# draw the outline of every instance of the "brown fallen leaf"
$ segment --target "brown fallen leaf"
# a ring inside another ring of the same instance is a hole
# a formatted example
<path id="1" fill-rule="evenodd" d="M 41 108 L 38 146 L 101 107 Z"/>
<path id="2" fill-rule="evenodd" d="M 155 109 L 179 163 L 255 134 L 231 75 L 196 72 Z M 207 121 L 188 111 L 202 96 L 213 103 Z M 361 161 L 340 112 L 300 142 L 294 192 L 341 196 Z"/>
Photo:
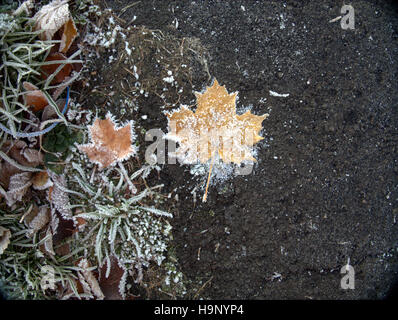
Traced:
<path id="1" fill-rule="evenodd" d="M 53 237 L 53 241 L 54 245 L 58 245 L 64 240 L 72 236 L 76 228 L 73 220 L 69 220 L 64 218 L 58 211 L 56 211 L 52 213 L 51 224 Z"/>
<path id="2" fill-rule="evenodd" d="M 53 246 L 53 237 L 51 229 L 51 228 L 50 224 L 48 227 L 39 234 L 39 240 L 41 241 L 45 238 L 44 242 L 39 246 L 39 248 L 42 253 L 50 256 L 53 257 L 55 256 L 55 252 Z"/>
<path id="3" fill-rule="evenodd" d="M 0 227 L 0 255 L 4 252 L 10 243 L 11 233 L 12 232 L 8 229 L 1 226 Z"/>
<path id="4" fill-rule="evenodd" d="M 71 253 L 70 244 L 66 242 L 60 245 L 55 248 L 55 252 L 59 257 L 65 256 Z M 69 260 L 71 259 L 70 257 Z"/>
<path id="5" fill-rule="evenodd" d="M 99 270 L 99 283 L 106 300 L 121 300 L 125 299 L 125 283 L 127 275 L 127 271 L 122 265 L 119 261 L 118 258 L 112 255 L 107 263 L 106 259 Z"/>
<path id="6" fill-rule="evenodd" d="M 78 217 L 76 218 L 77 224 L 75 230 L 74 229 L 73 233 L 83 231 L 87 222 L 84 218 Z"/>
<path id="7" fill-rule="evenodd" d="M 31 181 L 31 177 L 32 173 L 30 172 L 22 172 L 14 175 L 10 177 L 9 187 L 5 197 L 7 202 L 7 205 L 11 207 L 15 202 L 21 201 L 24 196 L 27 192 L 32 183 Z"/>
<path id="8" fill-rule="evenodd" d="M 73 278 L 69 280 L 71 281 L 66 281 L 66 285 L 65 285 L 61 283 L 57 283 L 56 288 L 57 296 L 59 300 L 77 300 L 77 298 L 74 291 L 71 286 L 71 282 L 73 282 L 73 284 L 76 290 L 79 295 L 84 293 L 83 287 L 79 280 L 77 279 L 73 279 Z"/>
<path id="9" fill-rule="evenodd" d="M 37 190 L 44 190 L 48 188 L 53 185 L 53 183 L 48 174 L 46 171 L 41 171 L 43 172 L 37 172 L 33 174 L 32 181 L 32 187 Z"/>
<path id="10" fill-rule="evenodd" d="M 35 204 L 29 209 L 29 210 L 26 215 L 25 215 L 23 220 L 25 225 L 29 228 L 28 235 L 30 237 L 34 235 L 37 232 L 41 230 L 50 222 L 51 216 L 49 208 L 47 205 L 43 205 L 39 207 Z"/>
<path id="11" fill-rule="evenodd" d="M 48 172 L 52 181 L 53 181 L 53 185 L 51 189 L 51 197 L 50 201 L 54 210 L 58 211 L 63 218 L 67 220 L 72 220 L 75 224 L 75 219 L 73 216 L 72 210 L 68 207 L 70 203 L 69 202 L 69 196 L 65 189 L 67 189 L 67 182 L 65 177 L 63 174 L 59 175 L 56 174 L 50 170 Z"/>
<path id="12" fill-rule="evenodd" d="M 36 112 L 41 110 L 47 106 L 48 105 L 48 101 L 46 97 L 42 91 L 40 90 L 34 85 L 28 82 L 23 82 L 23 86 L 26 91 L 24 97 L 25 101 L 25 105 L 32 107 L 33 111 Z"/>
<path id="13" fill-rule="evenodd" d="M 91 265 L 90 263 L 87 259 L 83 258 L 77 263 L 78 267 L 83 268 L 81 269 L 83 270 L 78 272 L 79 282 L 81 283 L 84 293 L 89 294 L 95 296 L 98 300 L 102 300 L 104 299 L 104 295 L 98 282 L 98 281 L 91 270 L 88 269 L 92 266 Z"/>
<path id="14" fill-rule="evenodd" d="M 51 82 L 51 85 L 53 85 L 61 83 L 71 74 L 72 70 L 72 65 L 70 64 L 65 64 L 57 74 L 56 74 Z M 42 73 L 41 74 L 42 79 L 46 79 L 50 76 L 54 74 L 57 69 L 61 64 L 62 63 L 52 63 L 54 64 L 43 65 L 41 68 Z M 56 52 L 51 54 L 47 57 L 45 61 L 47 62 L 56 61 L 62 61 L 67 60 L 67 57 L 63 54 L 59 52 Z"/>
<path id="15" fill-rule="evenodd" d="M 133 124 L 132 120 L 126 125 L 122 127 L 117 127 L 110 113 L 108 113 L 105 120 L 95 119 L 94 124 L 89 127 L 91 142 L 90 144 L 80 145 L 78 146 L 79 150 L 87 154 L 91 162 L 98 164 L 100 169 L 110 166 L 127 159 L 136 153 L 136 147 L 132 145 L 133 139 L 132 130 Z"/>
<path id="16" fill-rule="evenodd" d="M 48 189 L 47 194 L 47 198 L 50 203 L 52 200 L 52 194 L 54 187 L 52 186 L 51 185 Z"/>
<path id="17" fill-rule="evenodd" d="M 31 167 L 35 167 L 39 165 L 43 164 L 43 154 L 39 150 L 33 149 L 28 147 L 27 143 L 21 140 L 16 140 L 13 144 L 8 153 L 10 157 L 16 161 L 20 164 L 24 166 Z"/>
<path id="18" fill-rule="evenodd" d="M 7 191 L 3 195 L 7 200 L 8 205 L 12 205 L 16 202 L 21 200 L 28 190 L 32 182 L 31 180 L 33 173 L 29 172 L 25 172 L 8 161 L 0 161 L 0 185 Z M 17 140 L 13 142 L 6 141 L 0 149 L 7 154 L 15 162 L 27 167 L 35 167 L 43 163 L 43 156 L 38 150 L 29 148 L 25 142 L 21 140 Z"/>
<path id="19" fill-rule="evenodd" d="M 31 8 L 32 10 L 34 7 L 34 0 L 25 0 L 13 13 L 13 15 L 16 16 L 20 15 L 23 13 L 24 13 L 28 16 L 30 16 L 31 12 Z"/>
<path id="20" fill-rule="evenodd" d="M 24 158 L 28 161 L 27 166 L 31 166 L 32 167 L 37 166 L 41 164 L 43 164 L 43 154 L 38 150 L 30 148 L 25 148 L 22 153 Z"/>
<path id="21" fill-rule="evenodd" d="M 53 119 L 57 117 L 57 114 L 53 107 L 52 107 L 49 105 L 44 108 L 42 113 L 41 120 L 42 122 L 46 121 L 50 119 Z M 59 107 L 64 105 L 65 105 L 65 101 L 63 98 L 62 101 L 59 105 L 57 101 L 58 108 Z M 62 107 L 60 109 L 61 111 Z"/>
<path id="22" fill-rule="evenodd" d="M 42 40 L 51 40 L 53 36 L 70 18 L 70 14 L 68 4 L 68 0 L 53 0 L 52 2 L 44 6 L 37 12 L 33 18 L 35 22 L 34 26 L 34 30 L 41 31 L 38 37 Z"/>
<path id="23" fill-rule="evenodd" d="M 4 162 L 1 164 L 0 173 L 0 184 L 6 191 L 9 187 L 9 185 L 10 177 L 18 173 L 22 172 L 23 171 L 19 169 L 8 162 Z"/>
<path id="24" fill-rule="evenodd" d="M 48 172 L 53 184 L 48 190 L 48 199 L 50 203 L 51 207 L 51 226 L 53 235 L 53 239 L 54 245 L 58 245 L 62 240 L 71 236 L 74 232 L 76 228 L 77 223 L 76 219 L 73 215 L 72 211 L 69 207 L 69 196 L 65 189 L 67 189 L 67 184 L 66 179 L 64 175 L 58 175 L 53 172 L 49 170 Z"/>
<path id="25" fill-rule="evenodd" d="M 64 24 L 63 28 L 63 32 L 60 46 L 59 51 L 63 53 L 66 53 L 70 47 L 72 43 L 77 36 L 77 30 L 74 22 L 72 18 L 71 18 Z"/>

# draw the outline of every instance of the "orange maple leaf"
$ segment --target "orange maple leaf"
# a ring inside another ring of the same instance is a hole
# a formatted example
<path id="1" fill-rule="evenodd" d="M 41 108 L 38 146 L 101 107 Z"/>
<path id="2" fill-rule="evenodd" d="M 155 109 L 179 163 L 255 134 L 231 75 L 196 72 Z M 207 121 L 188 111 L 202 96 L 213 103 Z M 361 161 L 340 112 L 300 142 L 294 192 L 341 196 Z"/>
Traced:
<path id="1" fill-rule="evenodd" d="M 195 93 L 197 100 L 197 108 L 195 112 L 184 106 L 180 110 L 167 114 L 170 131 L 165 137 L 169 139 L 174 139 L 179 142 L 179 147 L 176 152 L 177 156 L 185 162 L 191 163 L 196 162 L 205 163 L 211 159 L 212 163 L 210 168 L 209 179 L 214 158 L 218 155 L 225 163 L 234 163 L 239 164 L 245 161 L 257 161 L 252 155 L 251 147 L 264 138 L 258 134 L 262 128 L 262 121 L 269 116 L 266 114 L 259 116 L 253 114 L 249 111 L 241 115 L 236 115 L 236 99 L 237 93 L 229 94 L 224 86 L 220 86 L 215 78 L 213 85 L 206 88 L 205 93 Z"/>
<path id="2" fill-rule="evenodd" d="M 177 156 L 190 162 L 198 161 L 204 163 L 218 154 L 225 163 L 233 162 L 239 164 L 246 160 L 256 161 L 251 154 L 251 146 L 264 138 L 258 134 L 262 127 L 262 122 L 268 115 L 257 116 L 248 111 L 241 115 L 236 115 L 236 99 L 237 93 L 229 94 L 224 86 L 220 86 L 215 79 L 212 87 L 207 87 L 204 93 L 195 93 L 197 100 L 197 108 L 195 112 L 184 106 L 178 111 L 167 114 L 171 131 L 165 136 L 169 139 L 174 139 L 179 142 L 180 146 L 177 152 Z"/>
<path id="3" fill-rule="evenodd" d="M 136 147 L 132 145 L 134 138 L 133 133 L 132 135 L 133 122 L 131 121 L 123 127 L 117 127 L 110 113 L 108 113 L 105 120 L 95 119 L 94 124 L 89 127 L 90 136 L 92 143 L 78 146 L 79 150 L 87 154 L 91 162 L 97 163 L 100 169 L 110 166 L 127 159 L 137 152 Z"/>

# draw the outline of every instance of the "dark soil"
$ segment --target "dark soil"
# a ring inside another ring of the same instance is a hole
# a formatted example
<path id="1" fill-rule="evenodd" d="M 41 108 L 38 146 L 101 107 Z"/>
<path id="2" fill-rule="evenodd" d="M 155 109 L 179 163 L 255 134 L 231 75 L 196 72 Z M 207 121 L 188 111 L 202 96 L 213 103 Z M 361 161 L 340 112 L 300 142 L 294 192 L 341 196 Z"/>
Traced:
<path id="1" fill-rule="evenodd" d="M 191 191 L 199 181 L 192 177 L 187 166 L 167 164 L 163 166 L 158 183 L 165 183 L 165 192 L 171 192 L 177 187 L 178 199 L 173 210 L 176 217 L 172 220 L 177 258 L 187 279 L 207 281 L 200 293 L 201 297 L 215 299 L 383 299 L 398 279 L 398 224 L 397 101 L 398 9 L 387 1 L 350 1 L 355 10 L 355 30 L 343 30 L 338 22 L 328 22 L 339 15 L 343 1 L 140 1 L 119 16 L 128 22 L 136 15 L 135 26 L 145 26 L 181 38 L 197 38 L 205 49 L 209 73 L 231 92 L 239 91 L 238 108 L 252 105 L 252 112 L 258 114 L 271 113 L 263 123 L 265 139 L 259 144 L 256 167 L 251 175 L 234 177 L 220 186 L 210 187 L 207 204 L 199 200 L 194 204 Z M 167 119 L 160 111 L 160 106 L 166 103 L 151 93 L 146 100 L 139 101 L 138 116 L 148 115 L 148 120 L 139 124 L 147 129 L 167 127 Z M 212 82 L 202 66 L 192 70 L 192 83 L 186 82 L 182 102 L 194 104 L 193 90 L 201 90 Z M 349 260 L 355 271 L 355 290 L 342 290 L 340 269 Z M 117 14 L 132 1 L 101 1 Z M 271 96 L 269 90 L 290 94 L 285 98 Z"/>

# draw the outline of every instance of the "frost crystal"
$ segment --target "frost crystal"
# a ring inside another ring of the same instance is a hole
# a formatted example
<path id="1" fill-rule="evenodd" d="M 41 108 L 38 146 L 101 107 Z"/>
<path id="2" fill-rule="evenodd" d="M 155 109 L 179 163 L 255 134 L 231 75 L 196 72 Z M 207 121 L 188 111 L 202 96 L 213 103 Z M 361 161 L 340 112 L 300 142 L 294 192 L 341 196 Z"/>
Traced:
<path id="1" fill-rule="evenodd" d="M 11 234 L 10 230 L 7 229 L 1 226 L 0 227 L 0 255 L 3 253 L 8 246 L 10 242 Z"/>
<path id="2" fill-rule="evenodd" d="M 64 175 L 57 175 L 53 172 L 49 171 L 54 184 L 53 189 L 51 193 L 51 201 L 53 208 L 59 212 L 64 219 L 69 220 L 74 220 L 73 218 L 71 209 L 69 207 L 69 197 L 67 191 L 66 183 L 66 179 Z"/>
<path id="3" fill-rule="evenodd" d="M 38 36 L 43 40 L 50 40 L 57 31 L 68 21 L 70 17 L 68 4 L 67 0 L 54 0 L 49 4 L 42 7 L 39 12 L 37 12 L 33 19 L 35 22 L 35 30 L 44 31 Z"/>
<path id="4" fill-rule="evenodd" d="M 32 183 L 31 180 L 31 173 L 29 172 L 22 172 L 11 176 L 9 185 L 9 189 L 6 195 L 7 204 L 8 206 L 12 206 L 15 202 L 23 200 L 22 199 L 22 198 L 25 194 Z"/>

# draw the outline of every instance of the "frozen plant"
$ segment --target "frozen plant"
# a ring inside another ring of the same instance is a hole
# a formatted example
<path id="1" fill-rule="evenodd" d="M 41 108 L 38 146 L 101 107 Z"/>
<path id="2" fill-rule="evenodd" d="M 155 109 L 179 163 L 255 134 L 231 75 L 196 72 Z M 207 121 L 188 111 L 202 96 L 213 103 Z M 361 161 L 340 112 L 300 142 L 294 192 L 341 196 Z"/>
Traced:
<path id="1" fill-rule="evenodd" d="M 42 251 L 40 247 L 45 243 L 47 236 L 39 240 L 37 233 L 31 238 L 27 236 L 31 230 L 23 224 L 19 222 L 24 213 L 23 207 L 16 212 L 5 212 L 0 209 L 0 226 L 10 231 L 11 235 L 11 240 L 4 252 L 1 254 L 0 265 L 0 286 L 6 298 L 11 299 L 50 299 L 55 297 L 55 291 L 57 291 L 58 285 L 70 289 L 70 296 L 79 299 L 84 297 L 84 294 L 79 294 L 76 285 L 76 281 L 77 277 L 75 272 L 82 269 L 68 262 L 68 258 L 75 255 L 84 249 L 82 248 L 78 249 L 66 256 L 62 257 L 54 256 L 51 258 Z M 54 282 L 47 287 L 44 281 L 49 275 L 48 270 L 51 270 L 50 278 Z M 54 294 L 49 294 L 49 290 Z"/>
<path id="2" fill-rule="evenodd" d="M 159 170 L 158 166 L 144 166 L 130 175 L 122 162 L 117 166 L 111 166 L 101 171 L 97 171 L 86 157 L 81 157 L 79 162 L 73 160 L 65 169 L 65 176 L 69 177 L 68 188 L 79 196 L 71 200 L 70 208 L 79 213 L 74 218 L 87 220 L 87 226 L 81 236 L 81 242 L 91 244 L 93 249 L 90 253 L 97 261 L 99 265 L 110 265 L 109 261 L 112 256 L 116 256 L 126 270 L 130 270 L 137 274 L 134 281 L 141 282 L 143 275 L 143 267 L 148 267 L 151 262 L 161 265 L 167 254 L 168 242 L 171 236 L 171 227 L 168 221 L 173 215 L 153 207 L 157 195 L 156 191 L 161 185 L 150 188 L 146 186 L 139 192 L 135 186 L 140 179 L 145 179 L 153 169 Z M 75 149 L 75 160 L 80 156 Z M 151 201 L 150 205 L 145 205 L 149 200 Z"/>
<path id="3" fill-rule="evenodd" d="M 95 239 L 94 253 L 100 265 L 109 260 L 112 255 L 116 256 L 125 266 L 128 269 L 134 266 L 138 273 L 136 282 L 142 281 L 142 267 L 148 267 L 151 261 L 160 266 L 165 258 L 165 253 L 170 235 L 171 227 L 166 218 L 172 218 L 171 214 L 157 209 L 140 205 L 138 202 L 144 199 L 151 192 L 146 189 L 137 195 L 127 199 L 121 199 L 120 203 L 115 203 L 111 200 L 106 204 L 96 203 L 92 211 L 82 213 L 76 216 L 88 220 L 92 220 L 96 223 L 89 231 L 84 240 Z"/>

